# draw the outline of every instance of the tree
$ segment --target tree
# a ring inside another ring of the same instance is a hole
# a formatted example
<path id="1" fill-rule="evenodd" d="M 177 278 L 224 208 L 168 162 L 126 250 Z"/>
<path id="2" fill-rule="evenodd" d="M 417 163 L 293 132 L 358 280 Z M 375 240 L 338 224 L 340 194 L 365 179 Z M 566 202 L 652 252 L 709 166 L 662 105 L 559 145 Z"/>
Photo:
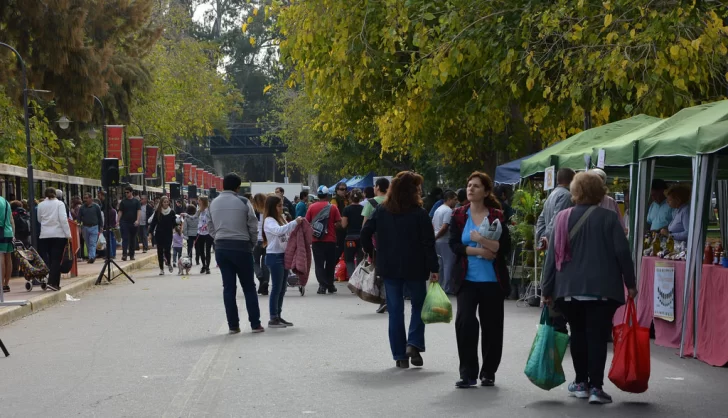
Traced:
<path id="1" fill-rule="evenodd" d="M 523 0 L 374 1 L 310 0 L 303 2 L 277 2 L 275 11 L 282 36 L 281 57 L 293 70 L 288 86 L 302 85 L 318 111 L 310 125 L 328 142 L 350 137 L 363 144 L 381 146 L 382 152 L 417 161 L 433 151 L 443 166 L 479 165 L 492 171 L 502 155 L 516 157 L 544 142 L 549 143 L 575 133 L 586 124 L 597 125 L 639 113 L 668 116 L 686 105 L 723 98 L 726 85 L 728 37 L 725 6 L 719 1 L 685 2 L 642 0 L 560 0 L 546 3 Z"/>

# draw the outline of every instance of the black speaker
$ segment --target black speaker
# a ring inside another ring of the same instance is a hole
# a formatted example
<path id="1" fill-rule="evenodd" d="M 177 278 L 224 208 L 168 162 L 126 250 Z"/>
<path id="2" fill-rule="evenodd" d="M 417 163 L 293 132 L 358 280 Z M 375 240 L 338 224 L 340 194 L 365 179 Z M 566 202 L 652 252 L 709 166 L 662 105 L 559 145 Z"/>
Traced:
<path id="1" fill-rule="evenodd" d="M 193 199 L 197 198 L 197 186 L 193 185 L 189 185 L 188 188 L 188 197 L 189 199 Z"/>
<path id="2" fill-rule="evenodd" d="M 111 158 L 106 158 L 102 160 L 101 174 L 101 178 L 102 188 L 119 186 L 120 175 L 119 168 L 119 160 Z"/>
<path id="3" fill-rule="evenodd" d="M 210 188 L 209 189 L 209 197 L 212 199 L 216 198 L 218 194 L 216 188 L 212 187 Z"/>
<path id="4" fill-rule="evenodd" d="M 181 193 L 180 184 L 178 183 L 171 183 L 169 184 L 170 190 L 170 199 L 174 201 L 180 198 L 181 198 Z"/>

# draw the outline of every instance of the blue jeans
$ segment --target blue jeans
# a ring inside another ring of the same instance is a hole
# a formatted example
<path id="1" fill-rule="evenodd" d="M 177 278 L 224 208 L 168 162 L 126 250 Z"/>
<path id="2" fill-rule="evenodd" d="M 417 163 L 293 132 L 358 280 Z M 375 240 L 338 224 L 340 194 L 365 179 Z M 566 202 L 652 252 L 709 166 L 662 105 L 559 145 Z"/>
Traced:
<path id="1" fill-rule="evenodd" d="M 177 260 L 178 258 L 182 258 L 182 247 L 174 247 L 172 248 L 173 252 L 173 256 L 172 265 L 175 266 L 176 266 Z"/>
<path id="2" fill-rule="evenodd" d="M 234 329 L 239 328 L 240 323 L 236 299 L 237 286 L 236 283 L 236 275 L 239 280 L 244 294 L 248 313 L 248 319 L 253 329 L 260 327 L 260 311 L 254 278 L 253 269 L 253 262 L 252 253 L 241 250 L 221 249 L 216 249 L 215 254 L 216 260 L 221 272 L 223 284 L 223 295 L 228 324 L 230 329 Z"/>
<path id="3" fill-rule="evenodd" d="M 99 230 L 99 226 L 85 226 L 82 228 L 83 238 L 87 246 L 88 252 L 88 256 L 90 260 L 96 258 L 96 252 L 98 240 Z"/>
<path id="4" fill-rule="evenodd" d="M 389 337 L 393 360 L 407 360 L 406 351 L 407 346 L 413 346 L 421 352 L 425 352 L 425 342 L 424 337 L 425 325 L 420 317 L 426 293 L 426 280 L 409 280 L 384 278 L 386 294 L 387 309 L 389 313 Z M 412 312 L 408 334 L 405 333 L 404 302 L 404 294 L 406 288 L 411 298 Z"/>
<path id="5" fill-rule="evenodd" d="M 269 307 L 271 319 L 280 317 L 282 310 L 283 301 L 286 291 L 286 272 L 284 268 L 284 253 L 272 254 L 268 253 L 265 257 L 265 265 L 269 268 L 272 285 L 272 287 L 269 299 Z"/>
<path id="6" fill-rule="evenodd" d="M 116 257 L 117 247 L 117 243 L 115 235 L 113 231 L 109 231 L 109 236 L 107 240 L 107 251 L 109 251 L 110 257 L 114 258 Z"/>

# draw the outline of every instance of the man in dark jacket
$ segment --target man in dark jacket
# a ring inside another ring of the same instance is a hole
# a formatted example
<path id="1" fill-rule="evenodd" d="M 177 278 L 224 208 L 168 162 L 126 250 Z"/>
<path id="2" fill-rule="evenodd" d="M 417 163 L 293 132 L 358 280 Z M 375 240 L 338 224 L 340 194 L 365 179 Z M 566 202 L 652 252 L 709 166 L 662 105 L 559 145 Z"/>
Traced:
<path id="1" fill-rule="evenodd" d="M 292 215 L 295 214 L 295 208 L 292 202 L 284 195 L 285 191 L 282 187 L 277 187 L 275 191 L 275 194 L 283 200 L 283 204 L 285 209 L 287 209 L 288 213 Z"/>
<path id="2" fill-rule="evenodd" d="M 90 193 L 86 193 L 84 196 L 84 205 L 80 206 L 78 220 L 82 227 L 82 231 L 84 242 L 86 243 L 88 252 L 88 264 L 94 263 L 96 256 L 96 250 L 100 228 L 102 228 L 103 218 L 99 205 L 95 204 Z"/>

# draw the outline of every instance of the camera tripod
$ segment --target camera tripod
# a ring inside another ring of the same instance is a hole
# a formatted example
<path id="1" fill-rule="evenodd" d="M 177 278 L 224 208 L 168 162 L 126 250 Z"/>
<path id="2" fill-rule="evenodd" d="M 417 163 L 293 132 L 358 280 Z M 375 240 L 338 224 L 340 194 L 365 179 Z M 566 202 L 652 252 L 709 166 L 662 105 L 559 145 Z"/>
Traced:
<path id="1" fill-rule="evenodd" d="M 133 279 L 113 260 L 111 258 L 111 231 L 109 227 L 110 207 L 110 201 L 106 200 L 103 204 L 105 207 L 106 216 L 105 217 L 103 234 L 106 240 L 107 245 L 104 259 L 104 263 L 97 279 L 94 285 L 100 285 L 105 276 L 107 283 L 111 283 L 111 281 L 123 274 L 131 283 L 135 283 Z M 112 276 L 112 264 L 119 270 L 119 274 Z M 106 199 L 110 199 L 107 185 L 104 189 Z"/>

